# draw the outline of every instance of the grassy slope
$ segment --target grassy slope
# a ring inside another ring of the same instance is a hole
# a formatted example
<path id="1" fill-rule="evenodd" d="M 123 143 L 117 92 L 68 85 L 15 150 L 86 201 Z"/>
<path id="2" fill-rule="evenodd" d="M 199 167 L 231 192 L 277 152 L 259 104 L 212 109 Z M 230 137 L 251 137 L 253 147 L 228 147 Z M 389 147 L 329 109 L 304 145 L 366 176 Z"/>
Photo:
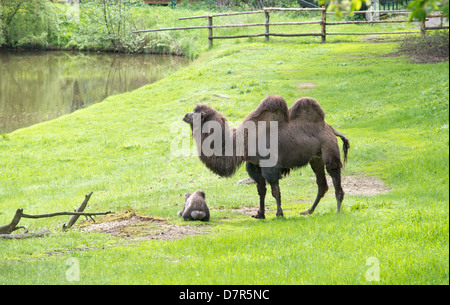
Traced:
<path id="1" fill-rule="evenodd" d="M 183 193 L 202 188 L 206 193 L 209 206 L 226 208 L 212 210 L 211 234 L 170 241 L 151 241 L 127 244 L 105 235 L 72 232 L 34 240 L 0 241 L 0 283 L 66 283 L 67 259 L 72 256 L 80 260 L 81 283 L 232 284 L 295 284 L 312 283 L 369 284 L 364 275 L 370 266 L 365 263 L 370 256 L 380 261 L 380 284 L 421 283 L 448 283 L 448 63 L 425 65 L 412 63 L 403 57 L 385 56 L 395 51 L 395 44 L 374 44 L 360 43 L 308 45 L 281 42 L 274 39 L 271 43 L 247 42 L 220 46 L 201 56 L 190 66 L 158 82 L 129 93 L 111 97 L 104 102 L 53 121 L 18 131 L 0 138 L 0 224 L 8 223 L 16 208 L 23 207 L 29 214 L 73 209 L 88 191 L 94 191 L 89 210 L 125 210 L 131 208 L 143 213 L 170 218 L 181 225 L 175 214 L 183 202 Z M 268 196 L 268 219 L 260 221 L 231 212 L 230 208 L 257 205 L 258 199 L 255 186 L 236 186 L 236 180 L 247 176 L 242 168 L 233 179 L 221 179 L 211 173 L 194 157 L 182 157 L 171 154 L 170 146 L 177 134 L 170 128 L 198 103 L 208 103 L 226 115 L 230 121 L 239 121 L 268 94 L 280 94 L 291 104 L 300 96 L 314 96 L 327 112 L 327 121 L 345 133 L 351 141 L 350 160 L 343 174 L 363 173 L 377 175 L 394 189 L 389 193 L 372 197 L 346 196 L 342 213 L 336 216 L 333 191 L 326 195 L 313 216 L 303 217 L 299 213 L 308 208 L 315 196 L 316 188 L 310 168 L 302 169 L 281 182 L 285 219 L 275 219 L 274 199 Z M 56 219 L 22 221 L 32 230 L 45 226 L 56 230 Z M 296 84 L 312 81 L 318 86 L 303 92 Z"/>

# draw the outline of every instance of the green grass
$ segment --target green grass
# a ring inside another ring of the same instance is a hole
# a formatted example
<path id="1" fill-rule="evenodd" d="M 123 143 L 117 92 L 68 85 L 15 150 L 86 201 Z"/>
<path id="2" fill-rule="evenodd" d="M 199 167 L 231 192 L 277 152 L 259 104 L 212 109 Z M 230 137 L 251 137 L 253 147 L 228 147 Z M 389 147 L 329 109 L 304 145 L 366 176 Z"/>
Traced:
<path id="1" fill-rule="evenodd" d="M 22 206 L 28 215 L 75 209 L 90 190 L 94 192 L 87 210 L 120 212 L 131 208 L 140 213 L 169 218 L 170 223 L 185 224 L 175 215 L 183 203 L 183 194 L 200 188 L 205 191 L 211 211 L 210 233 L 176 240 L 132 242 L 105 234 L 76 232 L 58 233 L 65 217 L 22 221 L 32 231 L 47 227 L 56 233 L 44 238 L 10 241 L 0 240 L 0 284 L 74 284 L 66 279 L 69 258 L 77 258 L 80 268 L 80 284 L 445 284 L 449 283 L 448 194 L 449 189 L 448 94 L 448 63 L 418 64 L 403 56 L 389 56 L 396 51 L 397 44 L 359 42 L 335 44 L 301 44 L 289 39 L 275 39 L 267 43 L 259 41 L 224 42 L 199 57 L 189 66 L 160 81 L 131 92 L 107 98 L 104 102 L 66 116 L 0 137 L 0 224 L 9 223 L 16 209 Z M 342 213 L 336 215 L 333 191 L 327 194 L 311 217 L 299 215 L 312 204 L 316 191 L 314 177 L 309 167 L 296 171 L 280 182 L 285 219 L 276 219 L 274 199 L 268 195 L 267 219 L 262 221 L 231 211 L 235 208 L 258 205 L 257 187 L 236 185 L 236 181 L 247 176 L 242 167 L 232 179 L 222 179 L 209 172 L 196 157 L 173 156 L 170 147 L 177 135 L 170 128 L 198 103 L 209 103 L 233 122 L 241 121 L 268 94 L 281 94 L 291 105 L 299 96 L 310 96 L 319 100 L 327 115 L 326 120 L 350 138 L 351 147 L 344 175 L 359 174 L 378 176 L 393 189 L 389 193 L 372 196 L 345 196 Z M 366 261 L 373 256 L 380 263 L 380 281 L 367 281 L 365 274 L 371 267 Z M 317 84 L 306 91 L 296 85 L 305 81 Z"/>

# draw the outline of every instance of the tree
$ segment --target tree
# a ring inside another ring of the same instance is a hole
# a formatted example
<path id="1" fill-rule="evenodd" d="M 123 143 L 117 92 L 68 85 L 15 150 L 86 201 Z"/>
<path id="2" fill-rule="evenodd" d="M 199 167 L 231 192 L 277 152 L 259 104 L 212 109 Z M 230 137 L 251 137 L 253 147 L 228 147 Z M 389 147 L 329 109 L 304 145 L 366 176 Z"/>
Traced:
<path id="1" fill-rule="evenodd" d="M 25 1 L 19 0 L 0 0 L 0 46 L 3 44 L 8 44 L 7 28 L 22 5 Z"/>
<path id="2" fill-rule="evenodd" d="M 92 0 L 91 5 L 87 5 L 82 6 L 82 10 L 91 23 L 95 28 L 90 31 L 96 33 L 100 40 L 104 40 L 109 42 L 115 50 L 126 50 L 143 47 L 142 42 L 144 41 L 140 37 L 132 34 L 131 32 L 134 26 L 132 16 L 132 6 L 140 4 L 140 1 L 136 0 L 129 1 L 117 0 Z"/>
<path id="3" fill-rule="evenodd" d="M 19 46 L 44 48 L 50 43 L 57 41 L 59 33 L 59 25 L 64 21 L 65 17 L 61 10 L 47 0 L 0 0 L 0 45 L 5 44 L 11 47 L 15 47 Z"/>

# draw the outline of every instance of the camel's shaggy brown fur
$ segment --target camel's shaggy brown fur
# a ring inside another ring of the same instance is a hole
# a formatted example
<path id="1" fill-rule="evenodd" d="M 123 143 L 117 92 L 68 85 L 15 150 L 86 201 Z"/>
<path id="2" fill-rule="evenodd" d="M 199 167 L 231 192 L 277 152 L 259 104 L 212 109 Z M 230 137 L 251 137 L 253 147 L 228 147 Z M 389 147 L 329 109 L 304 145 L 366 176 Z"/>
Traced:
<path id="1" fill-rule="evenodd" d="M 222 127 L 222 144 L 227 140 L 232 141 L 234 150 L 232 155 L 226 156 L 224 145 L 221 149 L 222 155 L 205 156 L 200 149 L 199 154 L 201 160 L 207 167 L 218 175 L 227 177 L 233 175 L 238 167 L 245 161 L 248 174 L 256 181 L 258 193 L 260 197 L 260 208 L 255 218 L 265 218 L 265 208 L 266 182 L 271 185 L 272 194 L 275 198 L 277 203 L 277 216 L 284 216 L 281 207 L 281 198 L 279 186 L 279 179 L 293 169 L 305 166 L 309 163 L 316 175 L 316 180 L 318 187 L 318 194 L 312 207 L 303 214 L 311 214 L 328 189 L 325 174 L 325 168 L 332 178 L 337 202 L 337 211 L 339 212 L 344 195 L 341 185 L 341 174 L 342 164 L 336 136 L 342 138 L 345 163 L 350 142 L 342 135 L 325 122 L 325 114 L 318 102 L 311 98 L 306 97 L 298 99 L 289 110 L 283 97 L 271 95 L 265 98 L 257 108 L 247 116 L 239 127 L 229 130 L 226 118 L 209 105 L 197 105 L 192 113 L 185 114 L 184 121 L 190 124 L 195 140 L 200 139 L 196 146 L 201 149 L 201 144 L 210 134 L 203 132 L 201 128 L 206 122 L 214 121 L 219 122 Z M 269 122 L 274 121 L 278 122 L 278 152 L 276 165 L 268 167 L 260 166 L 264 158 L 258 150 L 256 155 L 249 155 L 249 137 L 254 136 L 246 130 L 245 123 L 253 121 L 257 129 L 262 127 L 261 122 L 266 122 L 265 126 L 269 129 Z M 201 114 L 201 122 L 197 128 L 193 124 L 195 113 Z M 241 145 L 245 151 L 243 155 L 236 154 L 236 149 Z"/>

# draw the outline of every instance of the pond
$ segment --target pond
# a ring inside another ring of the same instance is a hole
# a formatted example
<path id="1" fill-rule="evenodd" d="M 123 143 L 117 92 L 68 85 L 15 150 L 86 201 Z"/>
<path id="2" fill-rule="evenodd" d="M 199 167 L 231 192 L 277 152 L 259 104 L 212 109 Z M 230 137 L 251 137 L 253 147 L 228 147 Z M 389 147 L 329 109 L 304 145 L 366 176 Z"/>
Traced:
<path id="1" fill-rule="evenodd" d="M 190 61 L 183 57 L 141 54 L 137 55 L 121 54 L 66 52 L 61 51 L 39 52 L 28 52 L 0 51 L 0 135 L 6 133 L 41 122 L 53 119 L 91 105 L 100 102 L 108 96 L 130 91 L 163 78 L 180 67 L 188 65 Z"/>

